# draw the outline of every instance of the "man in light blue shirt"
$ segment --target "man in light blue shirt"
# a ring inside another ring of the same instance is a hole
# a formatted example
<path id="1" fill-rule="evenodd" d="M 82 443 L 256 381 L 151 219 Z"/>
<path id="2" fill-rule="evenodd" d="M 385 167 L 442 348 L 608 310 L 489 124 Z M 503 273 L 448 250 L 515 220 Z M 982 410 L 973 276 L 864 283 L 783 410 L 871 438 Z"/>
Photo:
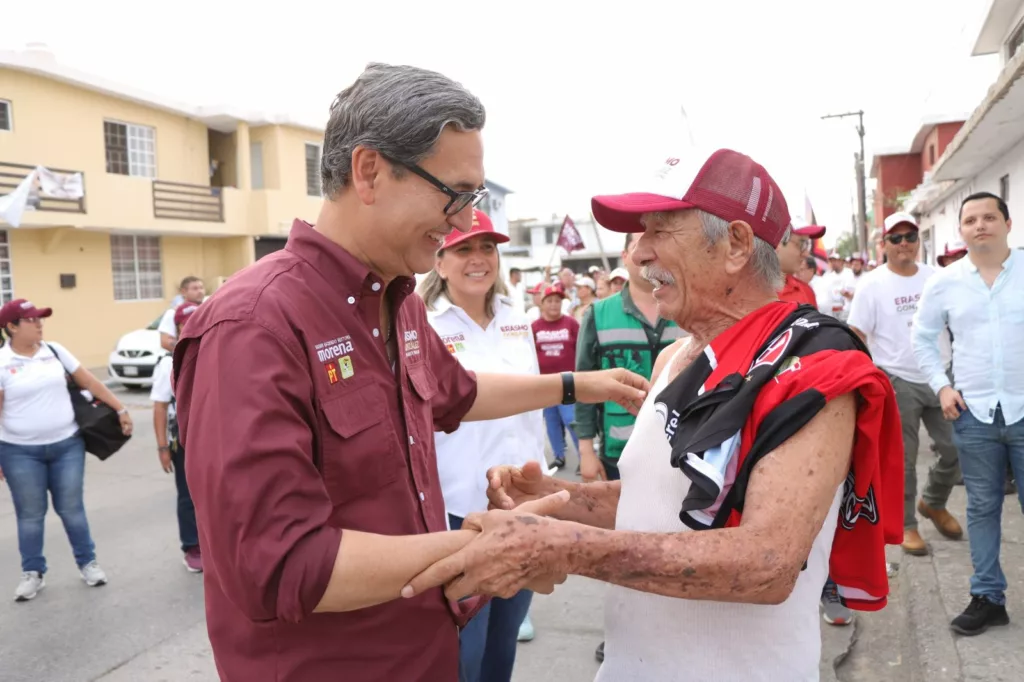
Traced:
<path id="1" fill-rule="evenodd" d="M 1008 463 L 1019 481 L 1024 473 L 1024 253 L 1008 248 L 1008 234 L 1012 226 L 1006 202 L 987 191 L 966 197 L 960 209 L 960 232 L 968 248 L 968 256 L 942 270 L 927 282 L 913 322 L 912 341 L 917 362 L 938 395 L 945 417 L 952 422 L 967 494 L 967 522 L 974 574 L 970 580 L 971 604 L 951 623 L 952 630 L 965 635 L 978 635 L 991 626 L 1009 624 L 1005 606 L 1006 578 L 1000 566 L 1001 516 Z M 939 349 L 939 335 L 947 325 L 953 337 L 953 374 L 956 386 L 950 384 Z M 1017 492 L 1024 510 L 1024 487 Z"/>

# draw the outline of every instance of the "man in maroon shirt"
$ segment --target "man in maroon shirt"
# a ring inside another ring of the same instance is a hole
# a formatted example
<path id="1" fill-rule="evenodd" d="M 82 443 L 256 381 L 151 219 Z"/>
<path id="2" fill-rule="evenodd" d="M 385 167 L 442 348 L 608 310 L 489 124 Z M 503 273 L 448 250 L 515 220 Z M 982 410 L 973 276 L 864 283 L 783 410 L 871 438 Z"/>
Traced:
<path id="1" fill-rule="evenodd" d="M 429 326 L 411 275 L 428 271 L 444 238 L 453 228 L 469 232 L 473 206 L 485 196 L 481 136 L 485 110 L 474 96 L 444 76 L 415 68 L 373 64 L 334 101 L 325 134 L 321 171 L 325 200 L 315 228 L 297 219 L 285 249 L 240 272 L 190 319 L 176 348 L 174 362 L 180 436 L 188 448 L 187 472 L 203 543 L 208 631 L 221 679 L 244 682 L 281 681 L 412 682 L 455 681 L 458 668 L 458 627 L 471 615 L 468 608 L 446 601 L 440 588 L 397 602 L 402 585 L 434 562 L 455 552 L 475 536 L 473 531 L 446 532 L 445 510 L 436 467 L 433 431 L 454 431 L 461 421 L 494 419 L 563 402 L 616 400 L 637 409 L 647 383 L 625 372 L 529 376 L 474 375 L 461 368 Z"/>

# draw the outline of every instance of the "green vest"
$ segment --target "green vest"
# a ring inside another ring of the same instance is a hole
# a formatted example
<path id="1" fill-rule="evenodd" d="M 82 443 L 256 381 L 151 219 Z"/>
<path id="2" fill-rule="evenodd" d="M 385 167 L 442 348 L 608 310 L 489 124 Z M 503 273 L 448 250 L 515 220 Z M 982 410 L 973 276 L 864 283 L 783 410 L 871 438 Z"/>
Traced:
<path id="1" fill-rule="evenodd" d="M 625 368 L 650 380 L 655 361 L 660 351 L 686 335 L 673 321 L 661 319 L 653 329 L 625 311 L 621 292 L 593 303 L 593 317 L 597 333 L 598 356 L 601 369 Z M 609 459 L 618 460 L 633 429 L 636 418 L 615 402 L 605 402 L 602 407 L 602 455 Z"/>

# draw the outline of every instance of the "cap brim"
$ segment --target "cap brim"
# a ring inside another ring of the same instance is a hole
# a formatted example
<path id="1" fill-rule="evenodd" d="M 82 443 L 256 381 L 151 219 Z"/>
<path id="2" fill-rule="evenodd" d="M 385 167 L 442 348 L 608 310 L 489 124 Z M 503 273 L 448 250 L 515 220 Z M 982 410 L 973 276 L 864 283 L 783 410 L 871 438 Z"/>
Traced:
<path id="1" fill-rule="evenodd" d="M 821 238 L 826 232 L 826 228 L 822 226 L 806 226 L 808 227 L 797 228 L 793 229 L 793 233 L 798 235 L 807 237 L 813 239 Z"/>
<path id="2" fill-rule="evenodd" d="M 33 315 L 26 315 L 26 317 L 30 317 L 47 318 L 52 315 L 52 308 L 46 308 L 40 309 L 36 308 Z"/>
<path id="3" fill-rule="evenodd" d="M 459 232 L 450 241 L 446 241 L 442 249 L 447 249 L 457 245 L 469 239 L 480 237 L 485 237 L 499 244 L 510 242 L 510 237 L 498 232 L 469 232 L 463 233 Z"/>
<path id="4" fill-rule="evenodd" d="M 646 213 L 685 210 L 695 208 L 692 204 L 678 199 L 649 193 L 628 193 L 628 194 L 596 196 L 592 198 L 592 210 L 595 220 L 604 227 L 612 231 L 624 233 L 643 232 L 644 228 L 640 221 L 640 216 Z"/>

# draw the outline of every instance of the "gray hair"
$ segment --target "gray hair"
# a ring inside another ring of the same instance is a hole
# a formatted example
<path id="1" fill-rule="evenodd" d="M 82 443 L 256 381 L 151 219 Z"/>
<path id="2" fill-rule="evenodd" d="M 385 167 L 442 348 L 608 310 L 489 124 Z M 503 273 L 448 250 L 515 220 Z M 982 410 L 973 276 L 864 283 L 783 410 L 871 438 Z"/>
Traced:
<path id="1" fill-rule="evenodd" d="M 775 248 L 761 238 L 755 238 L 749 266 L 757 280 L 772 291 L 777 291 L 784 285 L 784 278 Z M 705 238 L 710 246 L 727 237 L 730 222 L 702 210 L 697 211 L 702 224 Z M 791 234 L 791 227 L 787 227 L 781 241 L 789 238 Z"/>
<path id="2" fill-rule="evenodd" d="M 461 85 L 438 73 L 415 67 L 370 63 L 353 84 L 338 94 L 331 106 L 329 122 L 326 127 L 321 163 L 321 180 L 324 197 L 333 198 L 348 183 L 351 173 L 353 151 L 358 146 L 374 149 L 399 162 L 418 163 L 428 155 L 446 127 L 451 126 L 460 131 L 482 130 L 486 116 L 482 103 Z M 402 169 L 396 167 L 395 172 L 401 175 Z"/>

